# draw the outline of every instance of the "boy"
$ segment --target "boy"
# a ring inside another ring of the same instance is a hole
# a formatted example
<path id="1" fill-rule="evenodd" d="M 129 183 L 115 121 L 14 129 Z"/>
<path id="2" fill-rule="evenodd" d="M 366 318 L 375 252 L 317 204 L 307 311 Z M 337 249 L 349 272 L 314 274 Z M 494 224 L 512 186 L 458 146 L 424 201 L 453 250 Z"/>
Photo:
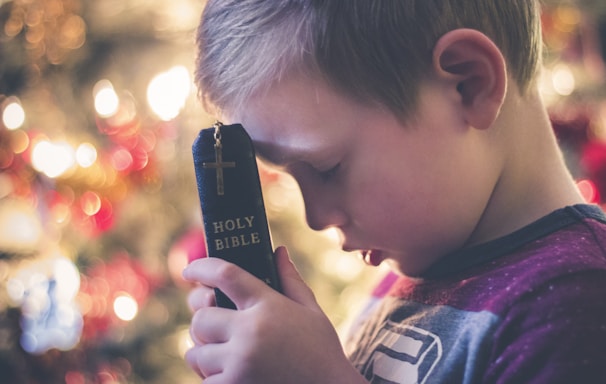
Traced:
<path id="1" fill-rule="evenodd" d="M 542 48 L 538 4 L 531 0 L 327 0 L 209 0 L 198 33 L 197 82 L 205 103 L 214 107 L 225 122 L 241 122 L 249 132 L 261 157 L 292 174 L 302 188 L 308 224 L 316 230 L 335 226 L 342 235 L 344 250 L 359 251 L 372 266 L 386 261 L 399 276 L 387 294 L 368 314 L 344 351 L 332 327 L 281 247 L 275 251 L 284 293 L 280 295 L 239 268 L 215 258 L 195 261 L 184 272 L 185 277 L 202 285 L 189 296 L 194 315 L 190 332 L 196 343 L 185 358 L 207 384 L 224 383 L 538 383 L 606 383 L 606 217 L 598 207 L 585 204 L 563 162 L 536 86 Z M 236 303 L 238 311 L 215 308 L 211 287 L 219 287 Z"/>

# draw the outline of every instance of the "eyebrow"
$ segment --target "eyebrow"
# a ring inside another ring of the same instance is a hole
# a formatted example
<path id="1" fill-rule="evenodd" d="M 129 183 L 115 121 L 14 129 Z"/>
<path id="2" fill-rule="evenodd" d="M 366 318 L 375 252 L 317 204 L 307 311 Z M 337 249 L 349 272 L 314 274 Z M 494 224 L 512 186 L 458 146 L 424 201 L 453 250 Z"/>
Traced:
<path id="1" fill-rule="evenodd" d="M 274 146 L 270 144 L 265 144 L 257 142 L 253 142 L 254 147 L 256 156 L 262 161 L 267 164 L 276 167 L 283 168 L 287 163 L 287 157 L 282 153 L 278 150 L 274 148 L 269 148 Z"/>
<path id="2" fill-rule="evenodd" d="M 254 142 L 254 145 L 257 157 L 266 163 L 275 167 L 284 169 L 291 162 L 298 161 L 309 162 L 317 153 L 321 149 L 317 148 L 313 149 L 289 146 L 282 146 L 278 144 L 266 142 L 267 143 L 258 142 Z"/>

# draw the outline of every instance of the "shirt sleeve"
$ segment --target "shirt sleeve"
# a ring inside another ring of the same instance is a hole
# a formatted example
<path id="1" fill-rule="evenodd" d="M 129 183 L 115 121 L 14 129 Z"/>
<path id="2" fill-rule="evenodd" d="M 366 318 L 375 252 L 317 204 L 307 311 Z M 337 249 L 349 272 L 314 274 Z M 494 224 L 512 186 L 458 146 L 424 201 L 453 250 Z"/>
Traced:
<path id="1" fill-rule="evenodd" d="M 510 307 L 495 335 L 495 341 L 489 365 L 483 382 L 496 383 L 606 383 L 606 271 L 593 270 L 560 277 L 526 293 Z"/>

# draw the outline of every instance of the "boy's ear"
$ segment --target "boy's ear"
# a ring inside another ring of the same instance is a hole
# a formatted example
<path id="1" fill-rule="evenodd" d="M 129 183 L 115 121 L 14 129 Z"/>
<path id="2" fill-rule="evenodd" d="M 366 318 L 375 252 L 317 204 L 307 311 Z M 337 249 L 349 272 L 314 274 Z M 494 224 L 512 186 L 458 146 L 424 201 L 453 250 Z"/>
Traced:
<path id="1" fill-rule="evenodd" d="M 433 69 L 440 79 L 446 80 L 447 86 L 454 87 L 460 98 L 458 99 L 461 104 L 466 122 L 477 129 L 488 129 L 493 123 L 498 115 L 506 94 L 507 84 L 507 73 L 505 60 L 499 48 L 485 35 L 478 31 L 470 29 L 457 29 L 447 33 L 440 38 L 433 49 Z"/>

